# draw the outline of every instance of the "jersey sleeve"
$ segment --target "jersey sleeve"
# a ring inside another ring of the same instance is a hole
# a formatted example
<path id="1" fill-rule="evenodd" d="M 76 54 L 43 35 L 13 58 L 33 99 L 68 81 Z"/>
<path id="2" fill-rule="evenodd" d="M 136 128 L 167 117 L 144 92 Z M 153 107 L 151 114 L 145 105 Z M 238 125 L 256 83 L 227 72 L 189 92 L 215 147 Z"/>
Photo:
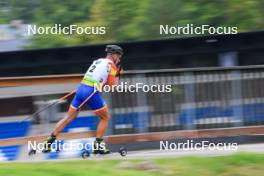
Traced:
<path id="1" fill-rule="evenodd" d="M 110 63 L 110 70 L 109 75 L 116 77 L 119 71 L 118 70 L 118 69 L 114 64 Z"/>
<path id="2" fill-rule="evenodd" d="M 110 68 L 109 66 L 109 72 L 108 77 L 106 83 L 108 85 L 113 85 L 117 84 L 117 79 L 116 77 L 118 73 L 118 69 L 117 68 L 114 64 L 110 63 L 109 64 Z"/>

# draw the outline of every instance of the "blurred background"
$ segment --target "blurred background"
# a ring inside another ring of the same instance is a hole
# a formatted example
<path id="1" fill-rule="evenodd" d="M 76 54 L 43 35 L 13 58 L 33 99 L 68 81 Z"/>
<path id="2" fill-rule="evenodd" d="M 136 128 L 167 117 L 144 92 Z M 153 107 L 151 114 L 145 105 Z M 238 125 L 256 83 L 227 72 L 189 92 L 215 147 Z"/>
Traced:
<path id="1" fill-rule="evenodd" d="M 44 0 L 0 0 L 0 135 L 0 139 L 6 139 L 49 134 L 57 122 L 64 116 L 71 101 L 72 97 L 48 109 L 26 121 L 20 122 L 30 115 L 55 101 L 67 93 L 75 89 L 86 70 L 94 59 L 105 56 L 104 49 L 106 44 L 112 43 L 119 44 L 124 50 L 124 73 L 121 77 L 121 81 L 133 84 L 140 82 L 148 85 L 159 84 L 172 85 L 172 92 L 166 93 L 153 93 L 149 92 L 102 93 L 110 109 L 111 119 L 107 133 L 110 146 L 115 150 L 122 145 L 127 147 L 131 151 L 146 151 L 159 152 L 159 140 L 183 141 L 192 139 L 198 142 L 205 139 L 215 143 L 220 142 L 234 142 L 240 144 L 260 143 L 263 149 L 264 99 L 264 30 L 264 0 L 199 0 L 176 0 L 144 0 L 140 1 L 128 0 Z M 67 26 L 73 24 L 77 24 L 81 26 L 105 26 L 107 31 L 105 35 L 51 35 L 27 35 L 27 25 L 36 24 L 40 26 L 53 26 L 58 23 Z M 186 26 L 186 24 L 220 26 L 234 26 L 238 28 L 238 34 L 232 35 L 159 35 L 159 28 L 161 24 L 173 26 Z M 94 131 L 99 120 L 86 106 L 77 118 L 70 123 L 63 131 L 68 133 Z M 27 146 L 19 143 L 12 145 L 4 145 L 0 140 L 0 161 L 18 160 L 22 161 L 31 160 L 27 155 Z M 76 158 L 80 157 L 80 152 L 67 151 L 39 156 L 33 160 L 48 160 L 66 158 Z M 92 138 L 74 140 L 86 142 Z M 250 147 L 248 151 L 254 151 L 256 147 Z M 135 158 L 143 158 L 146 154 L 142 154 Z M 10 166 L 8 173 L 13 171 Z M 161 154 L 166 159 L 168 155 Z M 207 156 L 208 152 L 201 155 Z"/>
<path id="2" fill-rule="evenodd" d="M 164 1 L 152 0 L 135 1 L 131 0 L 126 1 L 120 0 L 109 1 L 107 0 L 78 0 L 74 1 L 68 0 L 61 1 L 57 0 L 26 0 L 22 1 L 14 0 L 1 0 L 0 5 L 0 27 L 1 51 L 34 48 L 47 48 L 85 45 L 95 43 L 123 42 L 152 40 L 164 38 L 171 38 L 192 37 L 185 35 L 159 35 L 159 25 L 180 26 L 186 26 L 186 24 L 192 24 L 195 26 L 203 25 L 222 26 L 233 26 L 237 27 L 239 32 L 246 32 L 263 30 L 264 22 L 264 15 L 263 10 L 264 6 L 264 2 L 260 0 L 235 0 L 231 1 L 225 0 L 214 0 L 216 1 L 204 0 L 199 1 L 191 0 L 186 1 L 180 0 L 168 0 Z M 51 35 L 37 35 L 31 36 L 25 35 L 27 30 L 27 24 L 34 24 L 42 26 L 54 26 L 54 24 L 60 24 L 63 26 L 68 26 L 73 24 L 77 24 L 81 26 L 105 26 L 107 30 L 106 35 Z M 7 41 L 3 45 L 2 41 Z"/>

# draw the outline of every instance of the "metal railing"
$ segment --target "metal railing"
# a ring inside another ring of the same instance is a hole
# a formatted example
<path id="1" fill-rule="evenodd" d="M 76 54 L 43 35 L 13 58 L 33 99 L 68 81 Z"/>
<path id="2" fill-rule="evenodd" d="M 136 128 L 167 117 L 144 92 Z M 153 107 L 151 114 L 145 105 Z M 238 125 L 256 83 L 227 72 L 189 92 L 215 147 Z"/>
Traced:
<path id="1" fill-rule="evenodd" d="M 107 101 L 112 113 L 111 132 L 115 134 L 174 130 L 187 129 L 201 129 L 225 127 L 232 127 L 264 124 L 264 67 L 260 66 L 251 66 L 249 67 L 241 67 L 198 69 L 178 70 L 169 70 L 133 72 L 128 73 L 122 78 L 122 82 L 127 82 L 128 85 L 139 83 L 146 85 L 172 85 L 172 91 L 163 93 L 138 91 L 140 92 L 111 93 L 113 94 L 104 93 L 105 97 L 107 94 Z"/>

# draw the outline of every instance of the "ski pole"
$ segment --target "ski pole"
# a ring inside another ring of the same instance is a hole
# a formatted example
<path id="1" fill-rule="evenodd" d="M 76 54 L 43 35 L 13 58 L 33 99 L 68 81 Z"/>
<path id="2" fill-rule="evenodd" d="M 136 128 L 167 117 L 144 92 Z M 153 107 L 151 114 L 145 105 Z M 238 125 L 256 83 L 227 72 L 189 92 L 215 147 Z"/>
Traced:
<path id="1" fill-rule="evenodd" d="M 37 111 L 31 115 L 22 120 L 21 122 L 23 122 L 32 118 L 36 115 L 51 107 L 52 106 L 53 106 L 61 102 L 62 100 L 67 99 L 67 98 L 75 93 L 75 90 L 65 95 L 56 101 L 46 106 L 38 111 Z"/>

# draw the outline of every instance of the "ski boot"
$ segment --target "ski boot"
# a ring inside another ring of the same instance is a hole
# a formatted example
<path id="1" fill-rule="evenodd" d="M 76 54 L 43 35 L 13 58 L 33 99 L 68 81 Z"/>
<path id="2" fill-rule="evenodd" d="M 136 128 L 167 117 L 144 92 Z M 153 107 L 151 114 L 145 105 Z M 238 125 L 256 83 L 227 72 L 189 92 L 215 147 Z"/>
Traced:
<path id="1" fill-rule="evenodd" d="M 100 154 L 104 155 L 105 154 L 109 154 L 111 153 L 109 149 L 106 148 L 106 145 L 102 138 L 96 138 L 96 140 L 95 140 L 92 152 L 94 154 Z"/>
<path id="2" fill-rule="evenodd" d="M 52 132 L 51 136 L 50 136 L 43 142 L 44 144 L 44 149 L 42 151 L 43 153 L 47 153 L 51 152 L 51 147 L 52 143 L 56 140 L 56 137 Z"/>

